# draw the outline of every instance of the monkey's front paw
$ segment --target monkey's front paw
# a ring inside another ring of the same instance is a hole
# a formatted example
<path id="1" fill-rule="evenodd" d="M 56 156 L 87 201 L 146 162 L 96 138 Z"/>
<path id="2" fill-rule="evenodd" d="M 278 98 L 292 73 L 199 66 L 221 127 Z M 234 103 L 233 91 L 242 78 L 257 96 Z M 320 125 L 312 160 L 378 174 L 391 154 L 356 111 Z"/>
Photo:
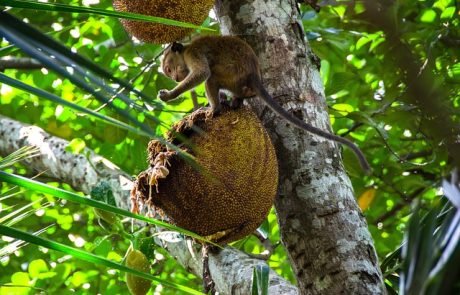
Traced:
<path id="1" fill-rule="evenodd" d="M 172 98 L 171 92 L 165 89 L 163 89 L 159 91 L 158 96 L 161 100 L 166 101 L 171 100 L 169 99 L 173 99 Z"/>

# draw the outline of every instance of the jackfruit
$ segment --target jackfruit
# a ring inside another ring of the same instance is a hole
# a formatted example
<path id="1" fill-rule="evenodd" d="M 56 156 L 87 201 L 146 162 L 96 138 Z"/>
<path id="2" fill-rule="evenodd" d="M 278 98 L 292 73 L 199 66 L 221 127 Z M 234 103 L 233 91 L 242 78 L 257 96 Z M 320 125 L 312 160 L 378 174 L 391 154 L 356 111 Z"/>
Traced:
<path id="1" fill-rule="evenodd" d="M 135 13 L 159 17 L 190 23 L 200 26 L 207 17 L 210 10 L 214 4 L 214 0 L 196 0 L 192 1 L 174 0 L 118 0 L 113 0 L 114 9 L 118 11 Z M 149 22 L 135 21 L 121 18 L 121 22 L 127 31 L 141 41 L 160 44 L 169 43 L 180 40 L 191 33 L 193 29 L 172 26 Z"/>
<path id="2" fill-rule="evenodd" d="M 149 273 L 150 269 L 150 265 L 147 258 L 140 250 L 130 249 L 127 255 L 126 260 L 126 266 L 139 271 Z M 145 295 L 149 290 L 151 286 L 151 281 L 147 279 L 140 277 L 130 273 L 126 273 L 126 282 L 129 290 L 132 295 Z"/>
<path id="3" fill-rule="evenodd" d="M 206 237 L 210 240 L 222 244 L 237 240 L 253 232 L 263 221 L 271 208 L 277 191 L 278 179 L 278 167 L 275 150 L 266 131 L 254 113 L 245 107 L 237 110 L 225 111 L 211 119 L 207 117 L 207 112 L 200 109 L 173 126 L 172 130 L 167 137 L 168 141 L 177 145 L 185 140 L 186 144 L 179 146 L 195 158 L 194 166 L 156 140 L 150 141 L 148 149 L 150 167 L 139 175 L 131 193 L 134 208 L 138 208 L 145 203 L 159 213 L 167 216 L 172 223 Z"/>

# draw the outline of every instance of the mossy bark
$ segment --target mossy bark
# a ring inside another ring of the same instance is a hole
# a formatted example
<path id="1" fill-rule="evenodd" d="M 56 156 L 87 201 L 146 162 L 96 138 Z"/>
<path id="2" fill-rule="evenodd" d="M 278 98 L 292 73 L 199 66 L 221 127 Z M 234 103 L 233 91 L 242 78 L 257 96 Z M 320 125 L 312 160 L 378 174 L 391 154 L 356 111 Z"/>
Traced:
<path id="1" fill-rule="evenodd" d="M 301 294 L 385 294 L 382 277 L 372 239 L 365 220 L 356 203 L 350 181 L 344 169 L 340 155 L 340 149 L 335 143 L 301 131 L 291 126 L 270 111 L 260 100 L 255 99 L 248 102 L 257 112 L 268 130 L 276 149 L 279 163 L 280 180 L 279 195 L 275 202 L 283 242 L 291 260 Z M 218 0 L 216 6 L 222 33 L 239 36 L 249 43 L 259 57 L 264 84 L 269 92 L 283 107 L 302 119 L 317 127 L 330 131 L 329 119 L 326 107 L 324 89 L 320 78 L 316 57 L 311 51 L 305 37 L 298 13 L 296 0 L 271 0 L 267 1 L 251 0 Z"/>

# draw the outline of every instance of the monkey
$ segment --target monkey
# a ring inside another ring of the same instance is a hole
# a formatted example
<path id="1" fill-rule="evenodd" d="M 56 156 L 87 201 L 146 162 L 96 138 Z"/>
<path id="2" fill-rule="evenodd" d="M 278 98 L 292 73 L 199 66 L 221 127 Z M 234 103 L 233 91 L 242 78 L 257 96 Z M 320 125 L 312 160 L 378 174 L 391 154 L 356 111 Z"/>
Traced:
<path id="1" fill-rule="evenodd" d="M 371 170 L 370 166 L 362 152 L 354 143 L 349 140 L 322 130 L 311 125 L 299 119 L 291 114 L 275 101 L 262 84 L 259 64 L 257 56 L 249 44 L 237 37 L 229 36 L 202 36 L 195 39 L 188 45 L 174 42 L 164 51 L 161 63 L 161 67 L 165 75 L 178 82 L 177 86 L 170 91 L 163 89 L 159 91 L 159 98 L 166 102 L 175 98 L 186 91 L 194 88 L 205 81 L 205 91 L 209 104 L 211 114 L 218 114 L 221 110 L 222 106 L 219 99 L 219 90 L 227 90 L 234 95 L 230 106 L 237 107 L 242 99 L 251 98 L 257 96 L 261 98 L 268 107 L 278 115 L 296 127 L 333 141 L 346 145 L 355 153 L 363 170 L 369 174 Z"/>

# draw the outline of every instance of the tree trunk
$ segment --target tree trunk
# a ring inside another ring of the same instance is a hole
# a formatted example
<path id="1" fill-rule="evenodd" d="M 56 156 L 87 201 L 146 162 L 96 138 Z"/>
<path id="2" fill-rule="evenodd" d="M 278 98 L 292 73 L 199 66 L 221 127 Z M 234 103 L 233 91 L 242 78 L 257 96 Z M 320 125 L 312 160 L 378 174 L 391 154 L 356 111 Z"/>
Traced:
<path id="1" fill-rule="evenodd" d="M 382 277 L 372 239 L 365 220 L 354 198 L 352 186 L 342 164 L 339 147 L 333 142 L 296 129 L 274 114 L 257 98 L 248 102 L 258 114 L 269 132 L 277 151 L 280 171 L 280 181 L 279 194 L 275 203 L 283 243 L 288 253 L 302 294 L 381 294 L 385 293 Z M 296 0 L 217 0 L 216 9 L 222 34 L 239 36 L 251 45 L 259 57 L 265 87 L 282 106 L 299 118 L 325 130 L 331 131 L 324 91 L 315 57 L 307 43 L 300 19 Z"/>

